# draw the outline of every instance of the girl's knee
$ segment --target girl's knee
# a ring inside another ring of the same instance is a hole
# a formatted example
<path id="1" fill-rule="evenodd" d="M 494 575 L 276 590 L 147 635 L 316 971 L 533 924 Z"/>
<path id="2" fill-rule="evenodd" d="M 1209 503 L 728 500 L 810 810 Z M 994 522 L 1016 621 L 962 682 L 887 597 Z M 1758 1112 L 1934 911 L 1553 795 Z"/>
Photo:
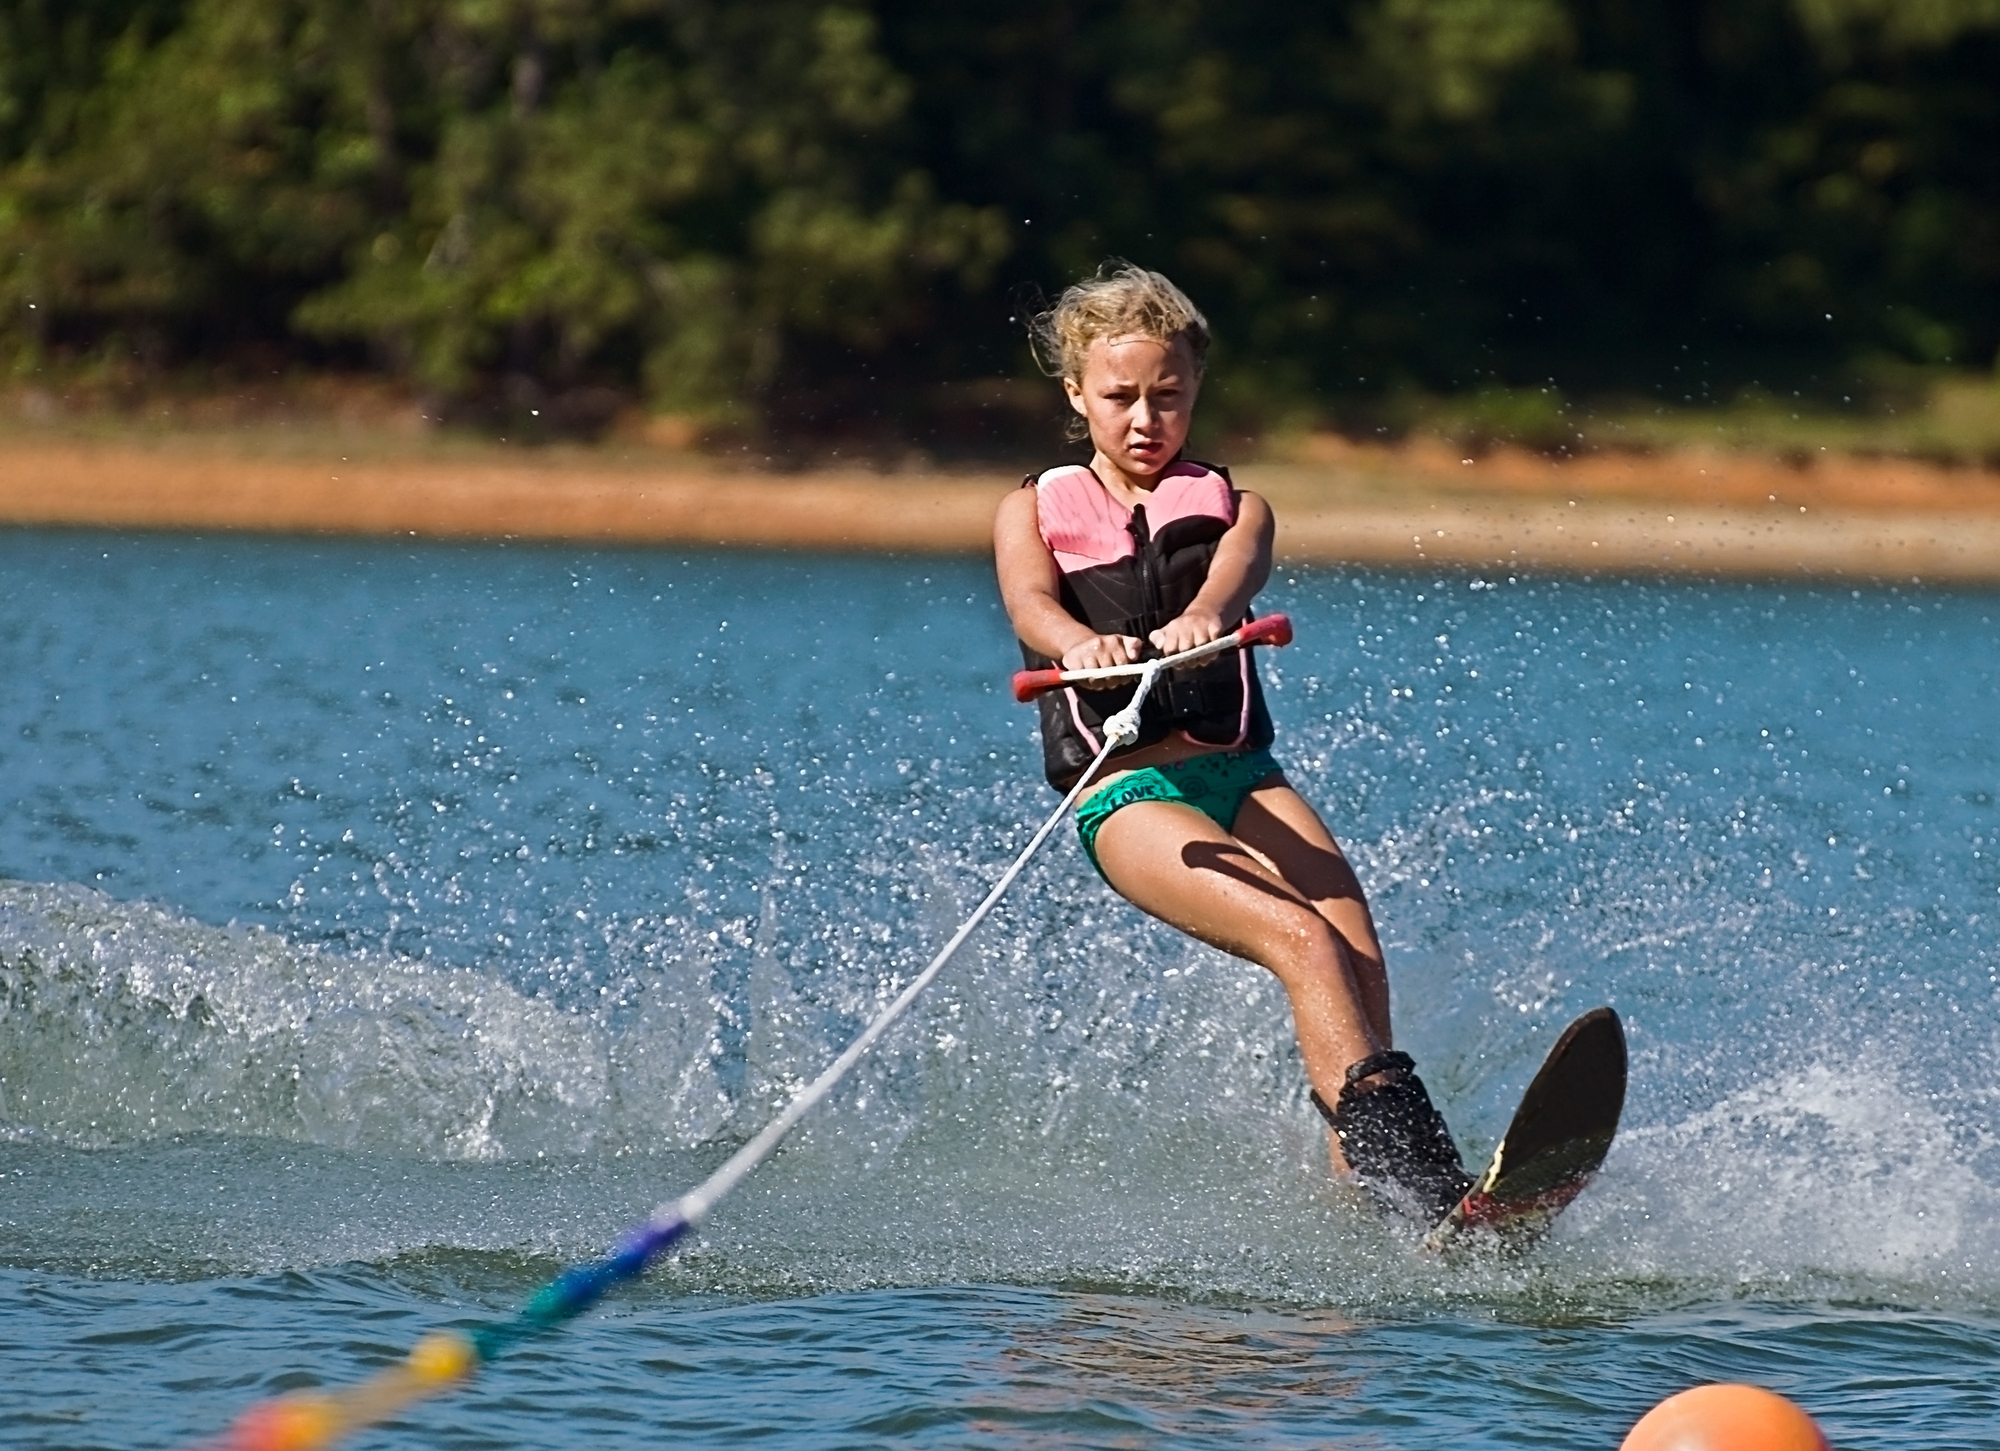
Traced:
<path id="1" fill-rule="evenodd" d="M 1355 967 L 1351 951 L 1339 932 L 1317 913 L 1303 907 L 1271 943 L 1270 959 L 1264 965 L 1283 981 L 1328 977 L 1351 983 Z"/>

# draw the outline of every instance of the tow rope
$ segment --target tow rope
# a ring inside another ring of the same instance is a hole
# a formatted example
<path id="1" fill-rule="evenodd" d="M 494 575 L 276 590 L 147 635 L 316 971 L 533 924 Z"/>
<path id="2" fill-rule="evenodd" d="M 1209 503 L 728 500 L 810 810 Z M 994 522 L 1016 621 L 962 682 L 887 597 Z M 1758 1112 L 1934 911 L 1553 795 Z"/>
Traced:
<path id="1" fill-rule="evenodd" d="M 223 1434 L 200 1444 L 201 1451 L 321 1451 L 349 1434 L 392 1417 L 406 1407 L 464 1381 L 516 1343 L 560 1327 L 597 1303 L 612 1288 L 636 1277 L 691 1230 L 772 1153 L 792 1128 L 825 1097 L 908 1009 L 989 914 L 1115 750 L 1138 739 L 1142 706 L 1163 672 L 1234 648 L 1289 644 L 1293 634 L 1287 617 L 1272 614 L 1208 644 L 1133 666 L 1018 672 L 1012 683 L 1017 700 L 1026 701 L 1065 684 L 1138 678 L 1128 705 L 1104 722 L 1104 745 L 1061 802 L 937 955 L 819 1076 L 798 1093 L 771 1122 L 694 1189 L 660 1205 L 597 1261 L 565 1270 L 530 1298 L 512 1317 L 463 1332 L 443 1329 L 421 1338 L 404 1359 L 349 1387 L 292 1391 L 253 1405 Z"/>

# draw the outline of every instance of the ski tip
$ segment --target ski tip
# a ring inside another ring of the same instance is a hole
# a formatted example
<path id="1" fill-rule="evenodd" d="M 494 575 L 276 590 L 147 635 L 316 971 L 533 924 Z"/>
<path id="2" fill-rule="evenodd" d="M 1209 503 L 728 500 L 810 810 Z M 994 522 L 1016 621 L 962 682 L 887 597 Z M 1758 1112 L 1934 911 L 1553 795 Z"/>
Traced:
<path id="1" fill-rule="evenodd" d="M 1532 1245 L 1590 1182 L 1609 1150 L 1622 1115 L 1629 1058 L 1622 1022 L 1613 1008 L 1603 1004 L 1580 1015 L 1567 1025 L 1535 1074 L 1487 1168 L 1461 1202 L 1423 1238 L 1422 1249 L 1433 1254 L 1455 1255 L 1474 1243 L 1519 1249 Z"/>

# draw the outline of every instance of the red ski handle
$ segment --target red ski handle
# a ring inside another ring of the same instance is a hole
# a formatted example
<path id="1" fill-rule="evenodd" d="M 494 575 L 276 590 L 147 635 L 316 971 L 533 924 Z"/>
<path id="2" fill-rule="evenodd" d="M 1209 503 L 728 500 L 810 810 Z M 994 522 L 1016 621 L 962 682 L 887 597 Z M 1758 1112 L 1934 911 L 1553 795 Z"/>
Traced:
<path id="1" fill-rule="evenodd" d="M 1066 673 L 1059 669 L 1017 671 L 1012 678 L 1012 688 L 1015 700 L 1021 703 L 1029 703 L 1048 691 L 1060 687 L 1066 680 Z"/>
<path id="2" fill-rule="evenodd" d="M 1257 645 L 1284 646 L 1292 642 L 1294 635 L 1290 619 L 1282 614 L 1273 614 L 1252 621 L 1231 634 L 1208 644 L 1167 657 L 1167 664 L 1174 665 L 1204 658 L 1232 649 Z M 1015 673 L 1012 679 L 1012 691 L 1017 702 L 1028 703 L 1053 689 L 1082 680 L 1112 680 L 1137 677 L 1144 669 L 1143 664 L 1072 671 L 1057 669 L 1026 670 Z"/>
<path id="3" fill-rule="evenodd" d="M 1262 645 L 1281 647 L 1292 643 L 1294 636 L 1293 627 L 1287 615 L 1273 614 L 1255 620 L 1236 631 L 1236 642 L 1239 647 Z"/>

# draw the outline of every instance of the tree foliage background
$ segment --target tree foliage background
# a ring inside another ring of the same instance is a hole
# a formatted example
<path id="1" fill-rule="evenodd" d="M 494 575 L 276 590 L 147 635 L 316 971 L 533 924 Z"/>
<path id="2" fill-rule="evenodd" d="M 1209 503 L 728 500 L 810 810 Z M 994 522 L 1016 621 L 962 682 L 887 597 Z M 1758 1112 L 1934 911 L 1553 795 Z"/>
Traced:
<path id="1" fill-rule="evenodd" d="M 591 393 L 712 420 L 918 418 L 939 399 L 1033 371 L 1014 318 L 1028 284 L 1054 289 L 1113 254 L 1168 270 L 1212 315 L 1229 406 L 1248 418 L 1394 393 L 1545 384 L 1703 400 L 1761 376 L 1842 389 L 1856 370 L 1886 361 L 1990 367 L 2000 344 L 2000 0 L 1033 0 L 966 8 L 891 0 L 0 0 L 0 362 L 16 374 L 366 367 L 398 377 L 441 405 Z"/>

